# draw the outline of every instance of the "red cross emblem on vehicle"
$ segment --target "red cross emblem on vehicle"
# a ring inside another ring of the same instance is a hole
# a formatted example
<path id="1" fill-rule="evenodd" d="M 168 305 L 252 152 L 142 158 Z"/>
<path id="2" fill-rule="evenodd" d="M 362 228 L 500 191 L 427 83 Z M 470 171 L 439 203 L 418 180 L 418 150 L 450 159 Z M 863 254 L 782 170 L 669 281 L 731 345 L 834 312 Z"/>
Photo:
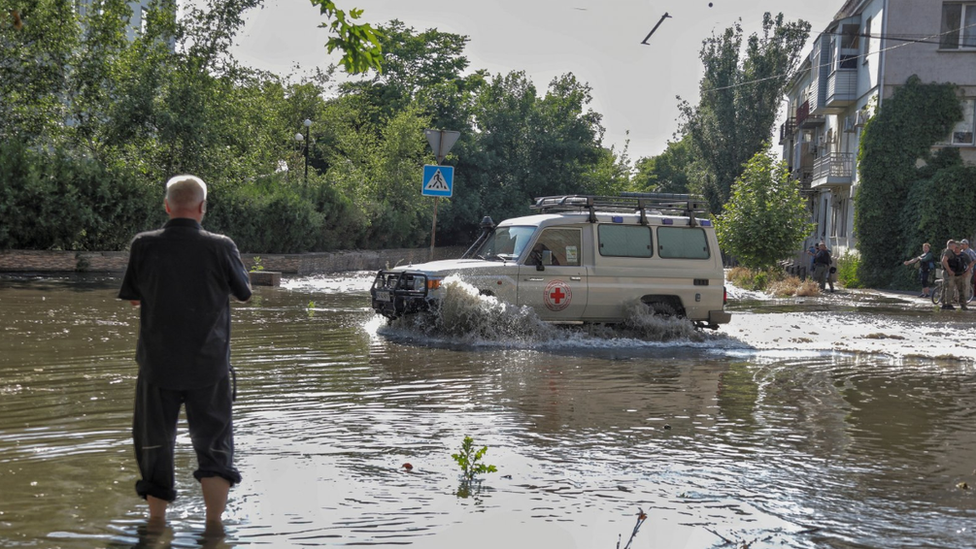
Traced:
<path id="1" fill-rule="evenodd" d="M 568 284 L 560 280 L 552 280 L 547 285 L 544 291 L 544 303 L 549 310 L 556 311 L 560 311 L 566 308 L 570 305 L 572 298 L 572 291 Z"/>

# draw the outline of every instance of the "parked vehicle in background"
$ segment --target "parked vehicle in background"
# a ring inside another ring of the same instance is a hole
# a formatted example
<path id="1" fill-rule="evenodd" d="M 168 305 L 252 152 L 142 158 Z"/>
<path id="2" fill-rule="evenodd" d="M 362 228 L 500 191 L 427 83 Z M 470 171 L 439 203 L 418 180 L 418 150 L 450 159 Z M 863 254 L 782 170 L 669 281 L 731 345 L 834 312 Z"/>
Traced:
<path id="1" fill-rule="evenodd" d="M 529 306 L 546 322 L 618 323 L 624 321 L 637 304 L 657 314 L 688 318 L 700 327 L 715 328 L 730 321 L 730 314 L 724 310 L 726 299 L 722 258 L 714 228 L 709 219 L 696 217 L 707 212 L 705 200 L 695 196 L 651 193 L 635 193 L 617 197 L 573 195 L 536 198 L 532 207 L 538 214 L 506 220 L 496 226 L 487 216 L 482 222 L 483 234 L 461 258 L 379 270 L 370 291 L 373 310 L 391 319 L 436 308 L 444 293 L 442 285 L 446 277 L 456 275 L 482 292 L 519 306 Z"/>

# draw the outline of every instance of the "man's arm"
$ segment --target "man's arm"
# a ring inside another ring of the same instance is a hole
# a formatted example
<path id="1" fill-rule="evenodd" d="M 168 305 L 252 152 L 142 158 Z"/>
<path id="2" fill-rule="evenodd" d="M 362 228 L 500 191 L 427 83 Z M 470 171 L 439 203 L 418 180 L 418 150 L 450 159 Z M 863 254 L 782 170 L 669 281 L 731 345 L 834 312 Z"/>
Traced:
<path id="1" fill-rule="evenodd" d="M 248 301 L 252 294 L 252 289 L 250 285 L 248 272 L 241 259 L 240 254 L 234 242 L 228 238 L 229 246 L 227 253 L 229 260 L 229 271 L 228 276 L 229 284 L 232 294 L 238 300 L 244 302 Z"/>
<path id="2" fill-rule="evenodd" d="M 137 246 L 135 238 L 130 245 L 130 251 L 129 258 L 121 287 L 117 298 L 125 300 L 129 300 L 134 307 L 140 305 L 141 297 L 137 282 Z"/>
<path id="3" fill-rule="evenodd" d="M 948 263 L 948 255 L 944 254 L 943 255 L 941 259 L 941 264 L 944 270 L 951 275 L 955 274 L 949 266 Z"/>

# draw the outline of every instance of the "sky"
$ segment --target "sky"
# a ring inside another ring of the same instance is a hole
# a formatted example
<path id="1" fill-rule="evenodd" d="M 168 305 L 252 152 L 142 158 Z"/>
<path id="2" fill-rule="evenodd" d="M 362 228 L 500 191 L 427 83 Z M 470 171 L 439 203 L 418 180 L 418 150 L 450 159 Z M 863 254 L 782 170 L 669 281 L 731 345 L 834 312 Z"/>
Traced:
<path id="1" fill-rule="evenodd" d="M 783 13 L 787 21 L 802 19 L 811 23 L 813 38 L 823 30 L 843 4 L 843 0 L 604 0 L 600 1 L 568 0 L 336 0 L 339 9 L 363 8 L 361 21 L 376 26 L 397 18 L 419 32 L 431 28 L 470 37 L 465 51 L 470 71 L 484 69 L 495 75 L 524 70 L 542 95 L 554 78 L 570 72 L 592 88 L 591 109 L 603 115 L 604 145 L 620 153 L 628 139 L 630 160 L 661 154 L 678 128 L 678 96 L 697 105 L 702 66 L 699 57 L 702 41 L 714 33 L 720 33 L 740 19 L 747 35 L 760 29 L 763 12 Z M 233 50 L 234 57 L 246 65 L 283 75 L 303 73 L 338 62 L 338 55 L 327 55 L 325 45 L 329 31 L 317 26 L 326 20 L 308 0 L 266 0 L 265 7 L 250 14 Z M 643 46 L 642 41 L 665 13 L 670 14 Z"/>

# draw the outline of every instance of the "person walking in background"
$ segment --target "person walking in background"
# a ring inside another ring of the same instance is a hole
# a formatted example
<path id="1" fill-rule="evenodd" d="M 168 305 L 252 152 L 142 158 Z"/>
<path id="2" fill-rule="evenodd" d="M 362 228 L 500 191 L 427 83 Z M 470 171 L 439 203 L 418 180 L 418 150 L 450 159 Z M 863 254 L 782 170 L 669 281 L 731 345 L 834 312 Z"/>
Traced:
<path id="1" fill-rule="evenodd" d="M 815 279 L 818 284 L 821 291 L 825 289 L 831 265 L 831 257 L 830 252 L 824 243 L 820 242 L 818 246 L 818 250 L 814 258 L 815 269 L 814 273 Z M 833 286 L 831 282 L 831 292 L 833 293 Z"/>
<path id="2" fill-rule="evenodd" d="M 189 430 L 199 466 L 193 475 L 201 484 L 206 510 L 206 532 L 223 535 L 222 518 L 230 487 L 242 480 L 233 462 L 232 402 L 234 393 L 230 360 L 231 296 L 245 302 L 252 294 L 247 273 L 235 244 L 229 237 L 204 231 L 201 225 L 206 209 L 207 185 L 196 176 L 182 175 L 169 179 L 163 204 L 170 219 L 161 229 L 138 234 L 131 243 L 129 261 L 118 297 L 140 307 L 140 323 L 136 357 L 139 368 L 136 386 L 133 437 L 141 478 L 136 485 L 136 492 L 148 501 L 151 523 L 164 521 L 167 505 L 175 499 L 174 455 L 178 415 L 184 404 Z"/>
<path id="3" fill-rule="evenodd" d="M 973 282 L 974 278 L 974 267 L 976 267 L 976 250 L 972 249 L 967 239 L 962 239 L 960 242 L 962 253 L 965 254 L 968 259 L 967 271 L 968 275 L 966 278 L 967 283 L 966 286 L 967 291 L 966 296 L 966 300 L 972 297 L 974 286 Z"/>
<path id="4" fill-rule="evenodd" d="M 949 240 L 941 257 L 941 263 L 944 270 L 942 294 L 942 310 L 953 310 L 952 301 L 955 295 L 959 295 L 959 304 L 962 309 L 967 309 L 966 302 L 965 277 L 967 269 L 965 255 L 959 252 L 958 245 L 954 240 Z"/>
<path id="5" fill-rule="evenodd" d="M 919 297 L 927 298 L 931 296 L 929 285 L 929 278 L 935 265 L 934 256 L 931 252 L 931 247 L 929 243 L 922 244 L 922 254 L 912 259 L 904 261 L 903 264 L 907 266 L 909 265 L 918 264 L 919 276 L 919 281 L 922 287 L 922 292 Z"/>

